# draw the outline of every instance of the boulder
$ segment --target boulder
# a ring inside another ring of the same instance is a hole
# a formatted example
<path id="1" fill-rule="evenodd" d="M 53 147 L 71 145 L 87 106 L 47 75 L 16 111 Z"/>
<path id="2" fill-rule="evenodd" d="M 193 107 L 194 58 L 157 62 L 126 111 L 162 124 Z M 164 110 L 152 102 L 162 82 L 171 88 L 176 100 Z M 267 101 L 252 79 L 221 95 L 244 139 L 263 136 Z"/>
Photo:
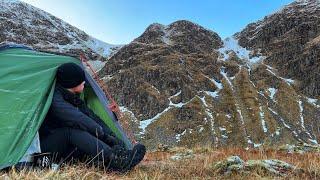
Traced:
<path id="1" fill-rule="evenodd" d="M 280 160 L 275 159 L 263 160 L 252 160 L 244 161 L 238 156 L 232 156 L 225 159 L 227 160 L 220 161 L 212 165 L 214 171 L 220 174 L 226 174 L 226 175 L 234 173 L 243 173 L 247 174 L 248 173 L 253 172 L 264 175 L 267 174 L 275 176 L 285 176 L 295 171 L 296 167 L 295 166 Z"/>
<path id="2" fill-rule="evenodd" d="M 178 153 L 170 157 L 170 159 L 174 161 L 178 161 L 188 159 L 194 158 L 194 155 L 192 150 L 187 150 L 186 152 Z"/>

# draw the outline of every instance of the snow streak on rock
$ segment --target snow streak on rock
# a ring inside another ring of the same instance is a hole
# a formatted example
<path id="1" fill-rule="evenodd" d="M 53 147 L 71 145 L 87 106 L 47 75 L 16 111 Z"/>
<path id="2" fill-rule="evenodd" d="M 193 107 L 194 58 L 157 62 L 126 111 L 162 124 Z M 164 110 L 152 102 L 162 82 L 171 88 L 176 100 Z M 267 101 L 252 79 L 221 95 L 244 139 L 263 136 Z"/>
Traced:
<path id="1" fill-rule="evenodd" d="M 276 77 L 281 79 L 286 82 L 289 86 L 295 83 L 295 81 L 291 79 L 285 78 L 282 77 L 277 75 L 274 71 L 275 69 L 272 67 L 268 65 L 264 64 L 267 68 L 268 73 L 269 72 Z"/>
<path id="2" fill-rule="evenodd" d="M 200 98 L 203 103 L 203 104 L 205 107 L 205 112 L 209 118 L 210 123 L 211 131 L 213 135 L 214 141 L 215 139 L 214 144 L 217 144 L 218 140 L 219 140 L 217 136 L 217 134 L 215 130 L 215 124 L 213 114 L 210 109 L 209 109 L 207 104 L 205 100 L 205 97 L 201 97 L 203 98 Z M 207 118 L 204 119 L 207 120 Z"/>
<path id="3" fill-rule="evenodd" d="M 161 112 L 157 114 L 157 115 L 152 118 L 145 120 L 140 121 L 140 125 L 139 128 L 143 130 L 139 133 L 142 134 L 146 133 L 145 132 L 145 129 L 152 123 L 158 119 L 164 114 L 173 108 L 180 108 L 187 104 L 195 98 L 190 99 L 188 102 L 183 103 L 181 102 L 176 104 L 171 101 L 171 99 L 181 94 L 181 91 L 180 91 L 167 99 L 169 99 L 169 106 Z"/>
<path id="4" fill-rule="evenodd" d="M 266 125 L 265 118 L 265 114 L 263 110 L 261 104 L 259 107 L 260 112 L 259 110 L 259 113 L 261 122 L 262 128 L 265 134 L 266 133 L 267 133 L 268 130 Z"/>

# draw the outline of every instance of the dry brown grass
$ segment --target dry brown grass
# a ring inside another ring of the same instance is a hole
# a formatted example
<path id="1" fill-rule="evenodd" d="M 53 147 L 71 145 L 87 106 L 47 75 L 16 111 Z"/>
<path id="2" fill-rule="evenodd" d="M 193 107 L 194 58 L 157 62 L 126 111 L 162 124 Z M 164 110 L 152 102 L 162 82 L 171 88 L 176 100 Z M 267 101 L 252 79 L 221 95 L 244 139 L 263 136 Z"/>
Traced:
<path id="1" fill-rule="evenodd" d="M 319 153 L 291 154 L 274 150 L 246 150 L 238 148 L 218 149 L 200 148 L 193 149 L 196 158 L 179 161 L 174 161 L 170 160 L 170 156 L 185 149 L 176 149 L 175 151 L 165 152 L 149 152 L 142 163 L 133 170 L 125 174 L 120 174 L 107 172 L 91 167 L 86 167 L 83 165 L 68 165 L 63 167 L 58 171 L 43 170 L 41 171 L 24 171 L 18 172 L 14 170 L 0 173 L 0 179 L 320 179 L 320 158 Z M 237 155 L 244 160 L 255 159 L 277 159 L 285 161 L 294 165 L 299 169 L 303 169 L 303 171 L 297 171 L 292 173 L 285 177 L 275 177 L 271 175 L 265 174 L 257 170 L 247 174 L 239 174 L 225 175 L 216 173 L 212 169 L 212 164 L 225 159 L 232 155 Z"/>

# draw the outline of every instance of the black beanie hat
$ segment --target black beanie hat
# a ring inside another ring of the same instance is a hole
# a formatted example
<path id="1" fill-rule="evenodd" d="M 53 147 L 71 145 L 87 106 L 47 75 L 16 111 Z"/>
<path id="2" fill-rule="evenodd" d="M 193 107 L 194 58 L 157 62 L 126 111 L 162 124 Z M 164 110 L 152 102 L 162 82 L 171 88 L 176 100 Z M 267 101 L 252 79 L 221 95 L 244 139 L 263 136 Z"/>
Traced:
<path id="1" fill-rule="evenodd" d="M 62 87 L 67 88 L 71 88 L 75 87 L 79 85 L 84 81 L 85 81 L 85 74 L 83 69 L 78 65 L 74 63 L 65 63 L 58 67 L 57 73 L 56 78 L 57 76 L 57 83 L 59 83 Z"/>

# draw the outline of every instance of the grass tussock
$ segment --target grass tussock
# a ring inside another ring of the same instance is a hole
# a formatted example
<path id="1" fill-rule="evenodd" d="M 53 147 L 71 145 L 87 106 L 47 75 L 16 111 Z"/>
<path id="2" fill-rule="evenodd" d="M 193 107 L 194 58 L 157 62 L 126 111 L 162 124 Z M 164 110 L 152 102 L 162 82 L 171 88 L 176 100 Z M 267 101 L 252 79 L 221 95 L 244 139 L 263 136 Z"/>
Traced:
<path id="1" fill-rule="evenodd" d="M 291 154 L 274 150 L 246 150 L 239 148 L 226 148 L 222 149 L 200 148 L 193 148 L 194 158 L 177 161 L 170 160 L 171 156 L 178 152 L 186 151 L 182 148 L 178 149 L 174 149 L 167 152 L 148 152 L 143 162 L 130 172 L 123 174 L 112 172 L 106 172 L 101 168 L 88 167 L 83 164 L 71 165 L 66 165 L 62 167 L 57 171 L 47 170 L 36 170 L 26 171 L 28 170 L 17 171 L 13 169 L 7 172 L 0 172 L 0 179 L 245 179 L 320 179 L 320 158 L 319 153 Z M 292 172 L 283 177 L 277 177 L 263 172 L 258 169 L 248 173 L 234 173 L 230 175 L 219 174 L 213 170 L 212 165 L 217 162 L 223 160 L 232 155 L 237 155 L 245 161 L 252 159 L 276 159 L 284 161 L 293 165 L 300 170 Z"/>

